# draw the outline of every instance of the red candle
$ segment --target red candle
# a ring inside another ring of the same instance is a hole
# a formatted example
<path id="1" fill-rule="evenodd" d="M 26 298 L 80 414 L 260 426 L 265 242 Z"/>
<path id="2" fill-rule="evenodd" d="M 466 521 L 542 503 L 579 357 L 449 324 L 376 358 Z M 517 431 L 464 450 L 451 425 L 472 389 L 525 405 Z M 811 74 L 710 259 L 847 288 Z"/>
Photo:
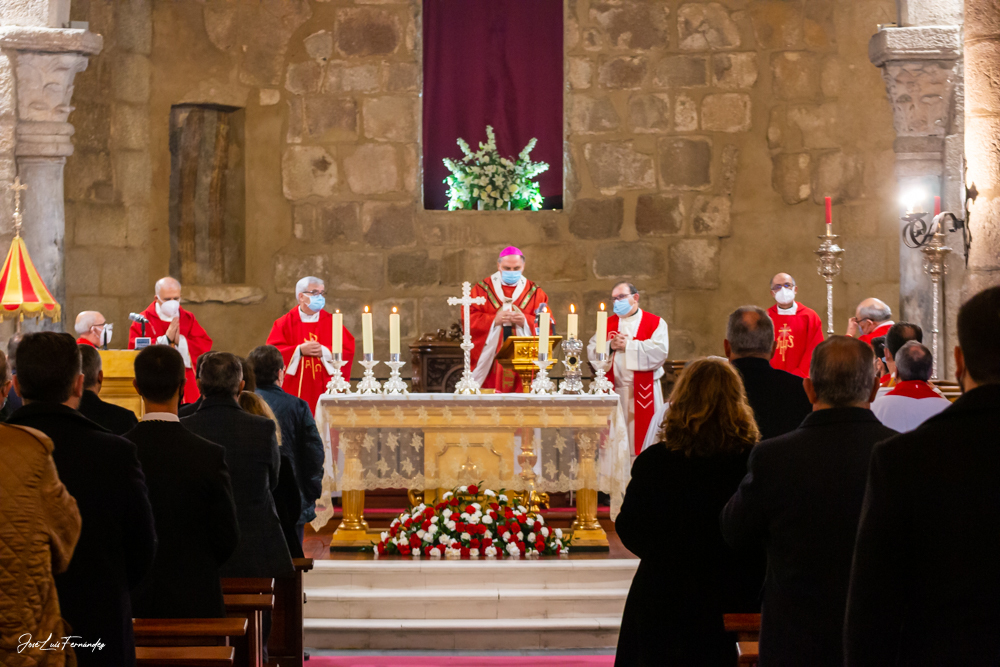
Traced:
<path id="1" fill-rule="evenodd" d="M 941 196 L 934 196 L 934 215 L 936 216 L 941 213 Z"/>
<path id="2" fill-rule="evenodd" d="M 832 224 L 832 202 L 831 197 L 827 196 L 825 199 L 825 222 L 828 226 Z"/>

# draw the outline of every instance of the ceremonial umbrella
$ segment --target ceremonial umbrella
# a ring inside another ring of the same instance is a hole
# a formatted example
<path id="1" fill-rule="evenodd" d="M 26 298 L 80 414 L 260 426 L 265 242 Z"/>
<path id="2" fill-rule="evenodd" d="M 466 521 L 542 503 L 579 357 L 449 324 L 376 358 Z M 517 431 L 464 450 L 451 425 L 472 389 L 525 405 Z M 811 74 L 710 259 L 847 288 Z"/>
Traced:
<path id="1" fill-rule="evenodd" d="M 15 192 L 15 234 L 0 274 L 0 322 L 9 317 L 17 317 L 17 326 L 19 330 L 24 317 L 38 318 L 43 316 L 48 317 L 54 322 L 59 322 L 61 318 L 61 307 L 54 298 L 35 268 L 24 242 L 20 235 L 21 220 L 20 205 L 20 192 L 27 187 L 20 183 L 19 176 L 12 187 Z"/>

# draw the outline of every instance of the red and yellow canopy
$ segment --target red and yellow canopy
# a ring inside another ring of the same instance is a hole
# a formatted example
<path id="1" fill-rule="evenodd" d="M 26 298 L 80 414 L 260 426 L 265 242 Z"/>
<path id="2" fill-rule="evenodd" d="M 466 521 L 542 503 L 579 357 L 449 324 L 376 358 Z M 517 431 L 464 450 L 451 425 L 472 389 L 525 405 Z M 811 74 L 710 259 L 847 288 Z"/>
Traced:
<path id="1" fill-rule="evenodd" d="M 36 270 L 31 260 L 23 240 L 20 236 L 15 236 L 0 274 L 0 321 L 14 316 L 37 318 L 44 316 L 49 317 L 54 322 L 59 322 L 61 318 L 61 307 L 53 297 Z"/>

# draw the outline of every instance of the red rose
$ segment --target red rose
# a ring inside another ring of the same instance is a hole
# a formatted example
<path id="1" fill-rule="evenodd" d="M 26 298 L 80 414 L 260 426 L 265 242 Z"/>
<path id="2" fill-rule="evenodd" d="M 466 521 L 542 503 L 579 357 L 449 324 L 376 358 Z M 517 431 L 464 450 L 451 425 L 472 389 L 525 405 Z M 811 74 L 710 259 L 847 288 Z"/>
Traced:
<path id="1" fill-rule="evenodd" d="M 409 541 L 410 546 L 414 548 L 418 548 L 421 542 L 421 540 L 416 534 L 412 534 Z"/>
<path id="2" fill-rule="evenodd" d="M 409 555 L 411 551 L 410 547 L 408 545 L 404 544 L 403 545 L 399 545 L 398 550 L 399 548 L 400 553 L 404 555 Z"/>
<path id="3" fill-rule="evenodd" d="M 535 548 L 540 552 L 541 552 L 545 550 L 545 545 L 543 541 L 540 540 L 536 543 Z"/>
<path id="4" fill-rule="evenodd" d="M 526 549 L 526 544 L 522 541 L 521 541 L 516 542 L 516 543 L 521 553 L 524 553 Z"/>
<path id="5" fill-rule="evenodd" d="M 444 502 L 441 502 L 436 505 L 435 504 L 435 509 L 439 511 L 446 507 L 448 503 Z"/>
<path id="6" fill-rule="evenodd" d="M 480 548 L 481 543 L 479 539 L 474 538 L 470 540 L 470 545 L 469 543 L 470 548 L 476 548 L 476 549 Z"/>
<path id="7" fill-rule="evenodd" d="M 379 543 L 376 548 L 378 554 L 380 555 L 384 555 L 386 550 L 384 545 L 383 543 Z"/>
<path id="8" fill-rule="evenodd" d="M 488 506 L 492 509 L 494 510 L 498 510 L 499 509 L 499 505 L 495 502 L 491 502 Z"/>
<path id="9" fill-rule="evenodd" d="M 493 539 L 491 538 L 484 538 L 482 541 L 482 548 L 486 548 L 492 545 L 493 543 Z"/>
<path id="10" fill-rule="evenodd" d="M 470 549 L 463 546 L 460 550 L 460 556 L 463 558 L 469 558 L 470 556 Z"/>
<path id="11" fill-rule="evenodd" d="M 510 508 L 504 508 L 504 514 L 505 518 L 510 519 L 514 518 L 515 514 Z"/>
<path id="12" fill-rule="evenodd" d="M 469 495 L 477 495 L 479 491 L 478 486 L 476 485 L 470 485 L 467 487 Z"/>
<path id="13" fill-rule="evenodd" d="M 390 537 L 395 537 L 398 532 L 398 525 L 391 527 L 389 533 Z"/>
<path id="14" fill-rule="evenodd" d="M 430 527 L 432 522 L 428 519 L 423 522 L 421 526 L 423 530 L 427 531 Z"/>

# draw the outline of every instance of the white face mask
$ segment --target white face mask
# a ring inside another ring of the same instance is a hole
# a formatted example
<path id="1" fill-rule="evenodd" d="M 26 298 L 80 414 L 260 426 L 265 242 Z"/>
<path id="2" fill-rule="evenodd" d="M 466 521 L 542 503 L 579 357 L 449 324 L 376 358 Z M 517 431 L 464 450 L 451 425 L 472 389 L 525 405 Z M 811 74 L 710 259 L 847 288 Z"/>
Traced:
<path id="1" fill-rule="evenodd" d="M 163 316 L 172 320 L 178 316 L 180 307 L 179 300 L 169 300 L 160 304 L 160 311 Z"/>
<path id="2" fill-rule="evenodd" d="M 100 341 L 99 346 L 104 346 L 109 345 L 112 339 L 113 329 L 113 324 L 107 323 L 103 327 L 100 336 Z"/>
<path id="3" fill-rule="evenodd" d="M 773 294 L 775 299 L 778 304 L 790 304 L 794 302 L 795 296 L 795 292 L 787 287 L 783 287 Z"/>

